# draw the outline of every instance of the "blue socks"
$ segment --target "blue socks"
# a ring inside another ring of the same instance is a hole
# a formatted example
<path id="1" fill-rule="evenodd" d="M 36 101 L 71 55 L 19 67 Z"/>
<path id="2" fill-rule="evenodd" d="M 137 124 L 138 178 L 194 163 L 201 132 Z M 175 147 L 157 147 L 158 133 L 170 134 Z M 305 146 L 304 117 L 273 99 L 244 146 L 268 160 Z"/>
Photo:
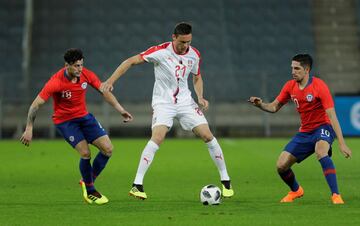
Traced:
<path id="1" fill-rule="evenodd" d="M 322 167 L 324 175 L 329 186 L 332 194 L 334 193 L 339 194 L 337 183 L 335 166 L 334 166 L 333 162 L 329 156 L 322 157 L 319 161 Z"/>
<path id="2" fill-rule="evenodd" d="M 88 192 L 92 192 L 95 191 L 94 183 L 96 178 L 102 171 L 105 167 L 109 159 L 109 157 L 100 152 L 99 152 L 93 162 L 93 166 L 91 166 L 91 164 L 90 159 L 86 159 L 80 158 L 79 168 L 82 176 L 82 180 L 83 180 L 86 186 Z"/>
<path id="3" fill-rule="evenodd" d="M 88 192 L 92 192 L 95 191 L 95 187 L 94 187 L 92 175 L 93 170 L 91 166 L 90 159 L 86 159 L 80 158 L 80 161 L 79 166 L 82 177 L 82 179 L 84 182 L 86 186 Z"/>
<path id="4" fill-rule="evenodd" d="M 105 155 L 101 152 L 99 152 L 93 162 L 93 171 L 92 178 L 93 176 L 93 181 L 95 181 L 96 177 L 100 174 L 105 167 L 110 157 L 109 157 Z"/>
<path id="5" fill-rule="evenodd" d="M 290 167 L 290 169 L 286 170 L 287 171 L 280 173 L 279 171 L 278 173 L 284 182 L 290 187 L 291 191 L 297 191 L 299 189 L 299 185 L 296 180 L 293 172 Z"/>

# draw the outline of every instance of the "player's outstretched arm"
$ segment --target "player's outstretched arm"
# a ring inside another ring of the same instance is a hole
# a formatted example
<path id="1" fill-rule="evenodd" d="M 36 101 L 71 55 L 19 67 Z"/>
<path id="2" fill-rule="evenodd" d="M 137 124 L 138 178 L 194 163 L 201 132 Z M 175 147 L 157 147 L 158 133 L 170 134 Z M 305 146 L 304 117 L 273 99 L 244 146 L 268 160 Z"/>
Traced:
<path id="1" fill-rule="evenodd" d="M 118 101 L 114 95 L 110 92 L 103 92 L 103 96 L 106 101 L 110 104 L 122 115 L 124 119 L 123 120 L 124 123 L 129 122 L 133 120 L 133 116 L 123 108 L 121 104 Z"/>
<path id="2" fill-rule="evenodd" d="M 209 104 L 207 100 L 203 97 L 203 82 L 201 74 L 197 75 L 194 75 L 193 78 L 193 83 L 195 92 L 197 96 L 199 107 L 204 111 L 208 110 L 209 106 Z"/>
<path id="3" fill-rule="evenodd" d="M 20 139 L 20 140 L 25 146 L 29 146 L 30 143 L 32 139 L 33 131 L 33 126 L 37 113 L 38 110 L 41 105 L 45 103 L 45 99 L 44 101 L 40 96 L 37 96 L 34 100 L 30 107 L 28 111 L 27 122 L 25 130 Z"/>
<path id="4" fill-rule="evenodd" d="M 272 113 L 275 113 L 284 105 L 279 102 L 279 101 L 275 99 L 273 102 L 269 103 L 264 103 L 262 99 L 259 97 L 255 97 L 253 96 L 249 98 L 248 102 L 259 108 L 264 111 Z"/>
<path id="5" fill-rule="evenodd" d="M 330 108 L 325 110 L 330 120 L 332 126 L 336 134 L 339 144 L 340 151 L 341 151 L 343 155 L 347 158 L 350 158 L 352 154 L 352 152 L 351 150 L 346 144 L 343 136 L 341 127 L 339 122 L 334 108 Z"/>
<path id="6" fill-rule="evenodd" d="M 138 54 L 123 61 L 113 73 L 105 82 L 101 84 L 100 89 L 103 92 L 112 91 L 113 89 L 113 84 L 124 74 L 125 74 L 128 69 L 134 65 L 140 64 L 145 62 L 142 57 Z"/>

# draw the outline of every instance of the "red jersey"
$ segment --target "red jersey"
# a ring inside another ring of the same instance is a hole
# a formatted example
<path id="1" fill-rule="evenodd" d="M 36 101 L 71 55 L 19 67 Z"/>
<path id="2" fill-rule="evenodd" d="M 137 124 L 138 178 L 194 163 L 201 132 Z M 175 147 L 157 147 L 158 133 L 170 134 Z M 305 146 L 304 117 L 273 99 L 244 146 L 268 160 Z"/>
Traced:
<path id="1" fill-rule="evenodd" d="M 98 90 L 101 84 L 100 80 L 95 73 L 83 67 L 83 69 L 78 82 L 74 83 L 71 82 L 65 72 L 65 68 L 63 68 L 53 75 L 45 85 L 39 94 L 40 97 L 46 101 L 49 97 L 53 96 L 53 105 L 54 113 L 52 117 L 55 124 L 59 124 L 66 121 L 76 118 L 82 117 L 88 114 L 86 106 L 86 90 L 88 85 L 90 85 L 94 88 Z"/>
<path id="2" fill-rule="evenodd" d="M 291 99 L 294 103 L 296 107 L 301 119 L 301 126 L 299 129 L 300 132 L 309 132 L 315 129 L 319 126 L 323 124 L 331 124 L 331 123 L 325 111 L 327 109 L 334 107 L 334 102 L 328 87 L 325 82 L 320 79 L 316 77 L 310 77 L 307 85 L 304 89 L 300 89 L 298 84 L 295 80 L 291 80 L 286 83 L 283 87 L 280 93 L 276 99 L 281 103 L 285 104 Z"/>

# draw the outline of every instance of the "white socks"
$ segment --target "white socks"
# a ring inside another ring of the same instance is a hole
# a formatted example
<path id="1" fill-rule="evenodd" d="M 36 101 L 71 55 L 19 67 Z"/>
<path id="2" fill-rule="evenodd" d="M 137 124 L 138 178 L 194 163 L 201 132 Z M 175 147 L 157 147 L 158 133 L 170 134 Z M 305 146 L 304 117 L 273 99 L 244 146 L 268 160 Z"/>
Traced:
<path id="1" fill-rule="evenodd" d="M 155 154 L 159 147 L 156 143 L 151 140 L 149 140 L 142 153 L 139 164 L 134 182 L 134 184 L 138 184 L 142 185 L 144 176 L 153 160 Z M 221 180 L 224 181 L 230 180 L 229 176 L 227 172 L 226 166 L 222 150 L 220 146 L 215 137 L 209 142 L 205 144 L 207 144 L 210 155 L 218 169 L 220 176 Z"/>
<path id="2" fill-rule="evenodd" d="M 138 184 L 142 185 L 144 176 L 150 165 L 151 164 L 155 154 L 159 147 L 156 143 L 151 140 L 149 140 L 142 153 L 139 164 L 134 182 L 134 184 Z"/>
<path id="3" fill-rule="evenodd" d="M 215 137 L 209 142 L 205 144 L 207 144 L 210 155 L 218 169 L 220 176 L 221 180 L 223 181 L 223 180 L 227 181 L 230 180 L 229 176 L 227 172 L 226 166 L 222 150 L 220 146 Z"/>

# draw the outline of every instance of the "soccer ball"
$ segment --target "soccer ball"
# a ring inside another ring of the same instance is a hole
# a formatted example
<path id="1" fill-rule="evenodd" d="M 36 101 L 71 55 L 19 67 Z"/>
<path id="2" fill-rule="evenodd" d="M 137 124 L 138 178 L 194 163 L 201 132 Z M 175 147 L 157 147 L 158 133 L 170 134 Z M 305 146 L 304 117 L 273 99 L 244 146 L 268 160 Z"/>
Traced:
<path id="1" fill-rule="evenodd" d="M 221 198 L 221 191 L 216 185 L 210 184 L 211 185 L 207 185 L 202 188 L 200 194 L 200 198 L 201 202 L 205 205 L 216 205 L 220 204 Z"/>

